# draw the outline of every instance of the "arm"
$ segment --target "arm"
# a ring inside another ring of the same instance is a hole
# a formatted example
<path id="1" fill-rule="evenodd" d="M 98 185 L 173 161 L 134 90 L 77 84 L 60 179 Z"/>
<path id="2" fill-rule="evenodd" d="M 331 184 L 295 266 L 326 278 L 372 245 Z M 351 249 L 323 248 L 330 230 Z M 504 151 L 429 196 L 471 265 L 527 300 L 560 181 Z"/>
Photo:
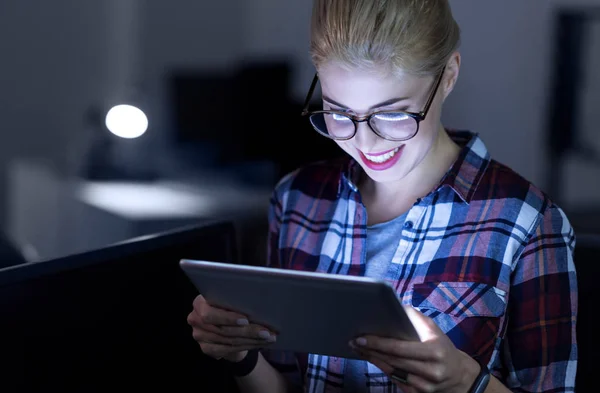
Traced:
<path id="1" fill-rule="evenodd" d="M 290 392 L 296 390 L 301 390 L 297 387 L 302 385 L 301 375 L 295 354 L 281 351 L 277 351 L 263 350 L 259 356 L 257 365 L 253 372 L 242 378 L 235 378 L 241 393 L 268 392 Z M 279 236 L 281 227 L 282 205 L 278 193 L 281 187 L 277 187 L 271 199 L 268 215 L 268 219 L 267 266 L 277 268 L 281 268 L 282 264 L 279 257 Z"/>
<path id="2" fill-rule="evenodd" d="M 509 374 L 506 378 L 506 385 L 493 375 L 484 393 L 537 392 L 574 392 L 575 372 L 577 357 L 576 328 L 577 304 L 577 283 L 573 259 L 574 235 L 571 227 L 563 212 L 556 205 L 547 209 L 531 236 L 515 266 L 509 304 L 509 325 L 504 350 Z M 480 367 L 472 360 L 468 373 L 468 380 L 474 380 Z"/>
<path id="3" fill-rule="evenodd" d="M 577 310 L 577 283 L 573 259 L 574 237 L 573 231 L 563 212 L 557 206 L 551 206 L 545 211 L 538 224 L 532 231 L 529 239 L 514 268 L 509 301 L 509 323 L 504 345 L 503 353 L 508 373 L 505 383 L 515 392 L 574 392 L 577 357 L 576 326 Z M 489 389 L 489 393 L 497 391 Z"/>
<path id="4" fill-rule="evenodd" d="M 491 370 L 491 377 L 484 393 L 536 392 L 541 393 L 562 393 L 574 391 L 577 349 L 575 331 L 577 308 L 577 286 L 572 254 L 574 243 L 573 231 L 561 210 L 551 206 L 536 223 L 530 232 L 523 250 L 513 266 L 512 279 L 508 311 L 509 324 L 504 338 L 501 357 L 504 363 L 502 370 Z M 421 341 L 407 341 L 369 336 L 357 339 L 351 344 L 362 358 L 374 364 L 392 379 L 399 369 L 403 377 L 395 382 L 405 391 L 413 393 L 433 391 L 451 393 L 468 393 L 480 371 L 480 365 L 466 353 L 459 351 L 433 320 L 410 307 L 406 307 L 406 312 L 418 331 Z"/>
<path id="5" fill-rule="evenodd" d="M 262 354 L 259 354 L 258 362 L 255 369 L 248 375 L 240 378 L 236 378 L 236 381 L 241 393 L 281 393 L 293 391 L 286 378 L 270 364 L 265 359 Z"/>

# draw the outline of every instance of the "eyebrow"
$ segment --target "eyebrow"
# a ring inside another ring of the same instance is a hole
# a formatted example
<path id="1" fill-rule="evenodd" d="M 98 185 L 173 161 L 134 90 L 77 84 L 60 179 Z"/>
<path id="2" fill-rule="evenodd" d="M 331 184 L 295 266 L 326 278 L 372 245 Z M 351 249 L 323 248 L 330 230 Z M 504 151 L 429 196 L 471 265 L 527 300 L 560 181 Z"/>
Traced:
<path id="1" fill-rule="evenodd" d="M 371 110 L 381 107 L 386 106 L 400 102 L 409 99 L 409 97 L 400 97 L 396 98 L 393 98 L 380 103 L 373 106 L 368 109 Z M 326 101 L 329 103 L 344 109 L 349 109 L 348 107 L 335 101 L 328 97 L 324 95 L 322 97 L 324 101 Z"/>

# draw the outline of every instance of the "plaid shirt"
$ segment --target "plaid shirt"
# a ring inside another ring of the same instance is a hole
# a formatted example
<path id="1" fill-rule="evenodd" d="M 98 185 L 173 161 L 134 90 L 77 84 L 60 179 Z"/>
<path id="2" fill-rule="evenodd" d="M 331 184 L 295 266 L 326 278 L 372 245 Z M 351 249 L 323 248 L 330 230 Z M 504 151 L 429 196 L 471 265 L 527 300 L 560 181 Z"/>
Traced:
<path id="1" fill-rule="evenodd" d="M 415 203 L 408 212 L 386 279 L 392 283 L 401 302 L 414 307 L 433 319 L 459 349 L 486 362 L 492 373 L 514 392 L 574 392 L 577 359 L 576 328 L 577 304 L 577 284 L 573 259 L 574 233 L 563 211 L 538 189 L 510 169 L 491 159 L 485 146 L 477 134 L 451 131 L 450 135 L 462 148 L 459 158 L 436 189 Z M 354 181 L 361 167 L 351 158 L 338 161 L 322 162 L 307 166 L 284 177 L 274 191 L 269 214 L 269 264 L 273 267 L 359 276 L 364 274 L 367 225 L 367 213 Z M 307 392 L 343 392 L 344 359 L 312 354 L 307 355 L 265 351 L 264 355 L 272 365 L 291 378 L 300 376 Z M 400 391 L 382 372 L 371 364 L 365 363 L 368 393 Z"/>

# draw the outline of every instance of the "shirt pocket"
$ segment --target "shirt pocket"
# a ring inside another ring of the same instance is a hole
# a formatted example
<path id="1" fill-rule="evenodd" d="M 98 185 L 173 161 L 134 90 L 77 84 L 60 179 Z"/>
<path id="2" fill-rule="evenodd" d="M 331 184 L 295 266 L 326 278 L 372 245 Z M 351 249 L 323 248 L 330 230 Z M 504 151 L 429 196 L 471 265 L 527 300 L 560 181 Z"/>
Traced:
<path id="1" fill-rule="evenodd" d="M 437 283 L 422 283 L 414 285 L 412 301 L 413 306 L 420 309 L 428 309 L 459 317 L 500 317 L 505 314 L 506 304 L 506 292 L 492 285 L 474 282 L 441 282 Z"/>
<path id="2" fill-rule="evenodd" d="M 491 355 L 500 334 L 501 321 L 506 312 L 507 304 L 507 293 L 492 285 L 476 282 L 426 282 L 413 285 L 412 305 L 430 318 L 445 332 L 454 343 L 456 347 L 471 355 L 482 356 L 486 358 Z"/>

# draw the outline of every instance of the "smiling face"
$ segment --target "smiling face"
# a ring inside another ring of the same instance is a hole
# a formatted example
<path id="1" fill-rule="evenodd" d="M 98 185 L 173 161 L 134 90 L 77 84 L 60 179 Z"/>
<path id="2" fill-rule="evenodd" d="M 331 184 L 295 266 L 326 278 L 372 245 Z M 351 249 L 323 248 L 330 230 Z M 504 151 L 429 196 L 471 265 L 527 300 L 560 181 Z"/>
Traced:
<path id="1" fill-rule="evenodd" d="M 392 73 L 386 72 L 368 72 L 344 67 L 334 64 L 328 64 L 318 70 L 323 96 L 323 108 L 327 110 L 341 110 L 353 115 L 362 117 L 378 111 L 400 110 L 419 113 L 424 109 L 435 82 L 435 77 L 417 77 L 401 72 Z M 440 119 L 441 115 L 441 105 L 446 94 L 445 89 L 446 84 L 442 83 L 425 119 L 419 123 L 419 132 L 411 139 L 401 142 L 390 141 L 380 137 L 374 133 L 366 122 L 358 123 L 356 136 L 348 141 L 335 141 L 338 145 L 358 162 L 370 178 L 376 182 L 391 182 L 400 180 L 405 178 L 425 161 L 436 142 L 442 128 Z"/>

